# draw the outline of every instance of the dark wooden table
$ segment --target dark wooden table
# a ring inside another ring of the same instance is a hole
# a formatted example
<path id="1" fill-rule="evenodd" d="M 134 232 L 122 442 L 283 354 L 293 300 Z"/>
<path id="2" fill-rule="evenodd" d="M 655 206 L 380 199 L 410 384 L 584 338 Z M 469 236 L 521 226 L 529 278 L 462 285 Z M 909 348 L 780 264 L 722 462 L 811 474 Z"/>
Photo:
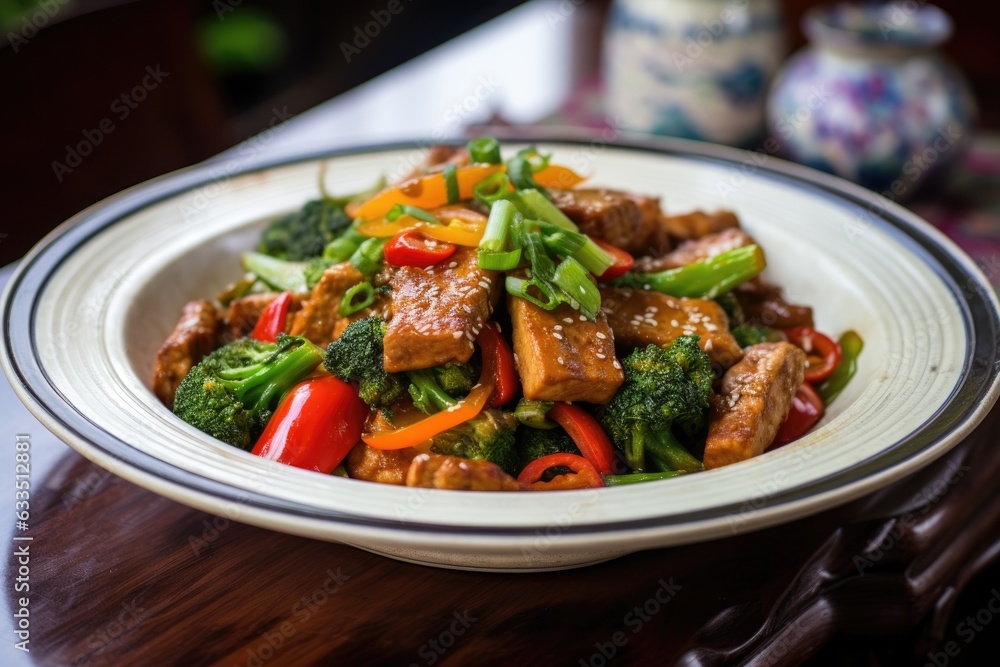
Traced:
<path id="1" fill-rule="evenodd" d="M 402 563 L 345 546 L 303 539 L 227 521 L 159 497 L 96 467 L 52 436 L 21 406 L 6 383 L 0 384 L 6 479 L 15 480 L 15 442 L 30 440 L 30 518 L 27 530 L 18 530 L 13 518 L 6 522 L 5 595 L 0 665 L 225 665 L 344 664 L 454 665 L 519 663 L 549 665 L 658 664 L 709 665 L 878 664 L 994 664 L 1000 625 L 988 623 L 1000 609 L 1000 573 L 994 564 L 1000 551 L 999 411 L 965 443 L 922 472 L 872 496 L 789 525 L 697 545 L 639 553 L 593 567 L 547 574 L 507 575 L 447 571 Z M 16 627 L 23 622 L 26 597 L 28 652 L 17 649 Z"/>

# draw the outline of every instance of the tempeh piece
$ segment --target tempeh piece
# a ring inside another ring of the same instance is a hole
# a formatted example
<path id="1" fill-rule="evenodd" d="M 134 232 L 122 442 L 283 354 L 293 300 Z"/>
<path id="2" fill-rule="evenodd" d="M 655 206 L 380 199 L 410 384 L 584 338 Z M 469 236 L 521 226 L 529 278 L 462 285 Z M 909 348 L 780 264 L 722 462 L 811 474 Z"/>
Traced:
<path id="1" fill-rule="evenodd" d="M 757 344 L 747 349 L 743 360 L 728 370 L 722 380 L 721 395 L 713 397 L 704 456 L 705 469 L 715 468 L 748 459 L 761 454 L 773 441 L 780 426 L 788 416 L 794 395 L 803 380 L 806 356 L 802 350 L 787 342 Z"/>
<path id="2" fill-rule="evenodd" d="M 391 302 L 386 334 L 383 341 L 385 370 L 391 373 L 428 368 L 451 362 L 465 363 L 473 355 L 473 342 L 492 314 L 497 272 L 481 270 L 478 266 L 476 249 L 460 246 L 450 258 L 428 268 L 406 266 L 393 269 L 389 282 L 391 289 Z"/>
<path id="3" fill-rule="evenodd" d="M 365 280 L 364 276 L 349 262 L 343 262 L 328 268 L 296 314 L 289 333 L 292 335 L 303 336 L 323 348 L 339 337 L 351 322 L 382 312 L 382 305 L 377 301 L 371 306 L 346 317 L 339 314 L 338 310 L 342 299 L 347 290 Z"/>
<path id="4" fill-rule="evenodd" d="M 744 356 L 741 348 L 729 330 L 728 319 L 723 309 L 714 301 L 700 299 L 678 298 L 651 290 L 636 290 L 624 288 L 603 288 L 601 292 L 602 298 L 602 309 L 614 334 L 617 347 L 624 352 L 651 344 L 663 346 L 684 335 L 696 335 L 700 337 L 699 345 L 710 357 L 714 365 L 728 368 Z"/>
<path id="5" fill-rule="evenodd" d="M 175 393 L 177 388 L 190 369 L 216 348 L 222 328 L 222 322 L 219 312 L 213 304 L 205 300 L 188 302 L 184 307 L 179 321 L 156 353 L 152 386 L 154 393 L 168 408 L 172 408 Z"/>
<path id="6" fill-rule="evenodd" d="M 514 352 L 525 398 L 532 400 L 557 401 L 578 401 L 601 403 L 608 402 L 624 380 L 623 368 L 615 356 L 613 334 L 603 313 L 599 313 L 596 321 L 583 320 L 579 312 L 564 304 L 548 312 L 522 298 L 510 296 L 508 300 L 512 323 Z"/>

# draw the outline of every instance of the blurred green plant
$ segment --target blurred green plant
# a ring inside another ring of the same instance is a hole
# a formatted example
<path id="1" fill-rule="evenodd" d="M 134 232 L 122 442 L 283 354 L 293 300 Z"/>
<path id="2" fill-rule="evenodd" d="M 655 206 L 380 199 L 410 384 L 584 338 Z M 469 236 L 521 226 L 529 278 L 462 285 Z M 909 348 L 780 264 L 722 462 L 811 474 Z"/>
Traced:
<path id="1" fill-rule="evenodd" d="M 201 51 L 214 70 L 223 74 L 270 70 L 278 66 L 284 58 L 288 49 L 288 39 L 282 27 L 263 12 L 252 8 L 242 8 L 221 18 L 206 19 L 200 24 L 199 39 Z"/>

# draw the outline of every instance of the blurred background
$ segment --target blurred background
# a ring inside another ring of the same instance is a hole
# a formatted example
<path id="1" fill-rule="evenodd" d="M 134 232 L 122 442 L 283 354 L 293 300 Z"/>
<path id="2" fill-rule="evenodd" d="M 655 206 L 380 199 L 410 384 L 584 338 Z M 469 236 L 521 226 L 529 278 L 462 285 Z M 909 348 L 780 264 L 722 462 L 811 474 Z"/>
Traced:
<path id="1" fill-rule="evenodd" d="M 808 0 L 577 0 L 343 0 L 339 2 L 258 0 L 0 0 L 0 80 L 7 92 L 2 106 L 3 150 L 0 179 L 7 194 L 0 231 L 0 267 L 18 258 L 49 230 L 79 210 L 134 184 L 223 153 L 248 159 L 294 151 L 403 138 L 447 138 L 481 131 L 484 125 L 547 125 L 637 130 L 716 141 L 790 157 L 894 194 L 946 229 L 969 250 L 996 257 L 999 152 L 993 133 L 1000 130 L 1000 42 L 995 35 L 1000 6 L 968 0 L 947 3 L 952 23 L 915 1 L 881 5 L 876 14 L 822 13 L 803 19 L 818 3 Z"/>

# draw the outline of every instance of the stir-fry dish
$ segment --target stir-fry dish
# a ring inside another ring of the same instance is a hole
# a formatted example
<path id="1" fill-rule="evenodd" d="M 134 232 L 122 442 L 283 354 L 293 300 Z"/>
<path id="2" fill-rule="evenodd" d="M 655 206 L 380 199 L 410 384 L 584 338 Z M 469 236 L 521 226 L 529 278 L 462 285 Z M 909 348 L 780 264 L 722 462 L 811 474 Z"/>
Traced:
<path id="1" fill-rule="evenodd" d="M 153 391 L 178 417 L 211 436 L 264 458 L 323 473 L 397 485 L 494 491 L 579 489 L 660 480 L 740 462 L 797 439 L 812 428 L 855 373 L 862 342 L 853 331 L 835 340 L 813 329 L 812 308 L 787 303 L 780 288 L 760 278 L 766 255 L 730 211 L 665 215 L 657 197 L 580 186 L 585 179 L 530 147 L 503 160 L 498 141 L 481 137 L 465 147 L 434 147 L 423 164 L 400 182 L 347 198 L 330 197 L 321 183 L 322 197 L 266 226 L 256 250 L 242 256 L 244 276 L 213 299 L 190 302 L 155 358 Z"/>

